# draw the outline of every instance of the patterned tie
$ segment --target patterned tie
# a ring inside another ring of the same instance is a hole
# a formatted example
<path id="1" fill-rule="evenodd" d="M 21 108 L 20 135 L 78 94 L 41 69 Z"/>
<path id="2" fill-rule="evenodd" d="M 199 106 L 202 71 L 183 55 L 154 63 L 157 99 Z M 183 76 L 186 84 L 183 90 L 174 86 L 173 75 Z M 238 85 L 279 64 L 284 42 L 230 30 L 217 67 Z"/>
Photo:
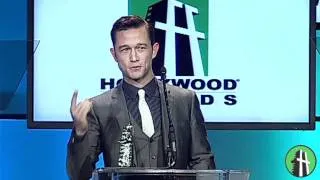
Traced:
<path id="1" fill-rule="evenodd" d="M 148 105 L 145 99 L 145 91 L 142 89 L 141 88 L 138 92 L 139 98 L 139 109 L 141 117 L 142 123 L 142 129 L 145 134 L 149 137 L 151 137 L 154 133 L 154 127 L 152 118 L 150 110 Z"/>

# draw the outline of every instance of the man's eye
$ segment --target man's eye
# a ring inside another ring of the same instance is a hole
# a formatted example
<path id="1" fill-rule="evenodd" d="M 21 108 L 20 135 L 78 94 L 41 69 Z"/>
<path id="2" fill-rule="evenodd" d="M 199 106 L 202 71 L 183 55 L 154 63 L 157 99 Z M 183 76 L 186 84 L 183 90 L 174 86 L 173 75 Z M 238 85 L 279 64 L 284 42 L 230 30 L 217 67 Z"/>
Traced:
<path id="1" fill-rule="evenodd" d="M 119 51 L 124 52 L 126 52 L 130 50 L 130 48 L 123 48 Z"/>
<path id="2" fill-rule="evenodd" d="M 140 50 L 145 50 L 147 48 L 143 46 L 138 46 L 137 49 Z"/>

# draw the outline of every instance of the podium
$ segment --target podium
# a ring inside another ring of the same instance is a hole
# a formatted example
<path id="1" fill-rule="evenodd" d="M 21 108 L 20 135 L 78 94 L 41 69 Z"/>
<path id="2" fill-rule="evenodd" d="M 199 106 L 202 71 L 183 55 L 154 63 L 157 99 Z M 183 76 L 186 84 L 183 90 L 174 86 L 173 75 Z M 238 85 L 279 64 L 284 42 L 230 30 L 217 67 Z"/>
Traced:
<path id="1" fill-rule="evenodd" d="M 93 172 L 92 180 L 249 180 L 249 171 L 229 170 L 191 170 L 169 169 L 158 169 L 136 168 L 101 168 L 103 169 L 98 169 Z"/>

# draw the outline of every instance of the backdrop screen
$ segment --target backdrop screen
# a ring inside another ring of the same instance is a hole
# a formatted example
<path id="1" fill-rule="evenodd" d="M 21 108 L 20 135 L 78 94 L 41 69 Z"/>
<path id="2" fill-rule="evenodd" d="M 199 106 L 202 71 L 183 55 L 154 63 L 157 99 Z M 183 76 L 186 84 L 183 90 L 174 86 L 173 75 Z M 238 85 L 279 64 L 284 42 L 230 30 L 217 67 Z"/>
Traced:
<path id="1" fill-rule="evenodd" d="M 315 0 L 271 0 L 267 1 L 245 0 L 240 1 L 228 0 L 180 0 L 162 1 L 118 0 L 114 2 L 103 0 L 58 0 L 52 1 L 34 0 L 32 7 L 32 38 L 39 41 L 29 73 L 31 80 L 29 87 L 29 127 L 66 127 L 71 125 L 72 119 L 70 115 L 70 101 L 74 90 L 79 90 L 79 101 L 98 95 L 114 87 L 122 75 L 109 50 L 112 46 L 110 31 L 114 21 L 124 15 L 133 14 L 142 16 L 155 25 L 156 40 L 160 43 L 161 48 L 153 65 L 154 72 L 158 77 L 162 64 L 167 68 L 167 83 L 190 89 L 197 93 L 205 120 L 209 128 L 226 129 L 314 129 L 315 69 Z"/>

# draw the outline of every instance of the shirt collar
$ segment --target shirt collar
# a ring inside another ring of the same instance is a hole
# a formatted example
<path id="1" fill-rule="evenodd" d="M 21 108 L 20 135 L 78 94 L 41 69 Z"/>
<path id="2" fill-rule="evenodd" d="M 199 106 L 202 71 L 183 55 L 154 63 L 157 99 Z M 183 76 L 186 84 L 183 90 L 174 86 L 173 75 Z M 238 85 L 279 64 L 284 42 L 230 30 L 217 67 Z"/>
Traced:
<path id="1" fill-rule="evenodd" d="M 146 85 L 141 89 L 143 89 L 145 90 L 146 96 L 153 97 L 160 97 L 159 89 L 156 78 L 154 78 Z M 130 84 L 125 81 L 123 81 L 123 89 L 125 96 L 129 97 L 130 98 L 137 98 L 138 94 L 137 96 L 138 90 L 141 88 L 138 88 Z"/>

